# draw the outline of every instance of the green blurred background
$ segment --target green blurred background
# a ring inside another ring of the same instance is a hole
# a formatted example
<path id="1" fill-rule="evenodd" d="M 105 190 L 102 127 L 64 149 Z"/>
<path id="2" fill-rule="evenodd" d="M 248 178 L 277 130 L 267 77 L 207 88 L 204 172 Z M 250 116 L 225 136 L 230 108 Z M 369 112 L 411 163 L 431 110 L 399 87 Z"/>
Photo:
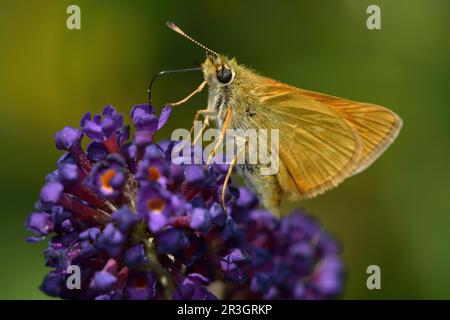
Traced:
<path id="1" fill-rule="evenodd" d="M 0 252 L 0 298 L 46 299 L 37 289 L 45 273 L 42 251 L 46 243 L 26 244 L 23 223 L 37 198 L 46 173 L 54 169 L 55 162 L 61 153 L 54 148 L 53 133 L 66 125 L 76 126 L 81 116 L 87 111 L 99 112 L 109 102 L 128 115 L 131 105 L 146 102 L 146 88 L 150 78 L 159 70 L 190 67 L 204 57 L 202 51 L 165 27 L 166 20 L 172 20 L 215 50 L 234 57 L 264 74 L 293 85 L 342 97 L 385 105 L 399 114 L 404 119 L 404 127 L 396 143 L 367 171 L 347 181 L 338 188 L 310 201 L 291 205 L 303 207 L 320 218 L 326 228 L 340 240 L 347 269 L 347 284 L 343 298 L 356 299 L 404 298 L 431 299 L 450 298 L 450 89 L 450 2 L 445 0 L 375 0 L 297 1 L 284 4 L 280 1 L 136 1 L 77 0 L 73 1 L 0 1 L 0 131 L 2 142 L 0 165 L 1 189 Z M 199 84 L 201 74 L 184 74 L 160 79 L 155 86 L 155 101 L 157 105 L 180 98 Z M 189 127 L 196 109 L 205 107 L 206 95 L 202 94 L 176 112 L 160 136 L 166 136 L 176 127 Z M 372 264 L 380 265 L 382 273 L 382 289 L 371 291 L 366 288 L 366 267 Z M 370 3 L 381 6 L 382 30 L 366 29 L 366 9 Z M 81 7 L 81 30 L 66 29 L 66 8 L 71 3 Z"/>

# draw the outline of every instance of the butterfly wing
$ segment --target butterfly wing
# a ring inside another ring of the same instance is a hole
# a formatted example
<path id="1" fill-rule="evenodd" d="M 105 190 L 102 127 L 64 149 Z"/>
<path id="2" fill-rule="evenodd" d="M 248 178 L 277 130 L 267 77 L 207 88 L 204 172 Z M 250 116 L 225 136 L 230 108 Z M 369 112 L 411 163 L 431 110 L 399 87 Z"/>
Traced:
<path id="1" fill-rule="evenodd" d="M 260 127 L 275 128 L 280 129 L 280 168 L 277 178 L 282 190 L 297 199 L 304 199 L 311 198 L 336 186 L 346 178 L 361 171 L 371 164 L 393 141 L 401 126 L 400 118 L 387 109 L 375 105 L 358 103 L 292 87 L 272 80 L 267 80 L 268 85 L 254 89 L 259 100 L 258 119 Z"/>
<path id="2" fill-rule="evenodd" d="M 398 135 L 402 126 L 402 121 L 400 117 L 390 110 L 380 106 L 372 104 L 356 102 L 322 94 L 306 90 L 298 89 L 301 94 L 312 98 L 316 101 L 320 102 L 332 107 L 342 114 L 357 132 L 362 144 L 362 152 L 356 162 L 352 174 L 356 174 L 362 171 L 372 164 L 392 143 Z"/>
<path id="3" fill-rule="evenodd" d="M 357 133 L 339 112 L 328 106 L 307 96 L 301 95 L 297 89 L 283 84 L 273 83 L 273 85 L 265 86 L 264 90 L 257 92 L 259 99 L 259 106 L 256 117 L 257 127 L 279 129 L 280 144 L 279 148 L 280 166 L 277 176 L 278 182 L 282 190 L 296 198 L 304 199 L 313 197 L 337 185 L 351 174 L 355 162 L 359 157 L 361 146 Z"/>

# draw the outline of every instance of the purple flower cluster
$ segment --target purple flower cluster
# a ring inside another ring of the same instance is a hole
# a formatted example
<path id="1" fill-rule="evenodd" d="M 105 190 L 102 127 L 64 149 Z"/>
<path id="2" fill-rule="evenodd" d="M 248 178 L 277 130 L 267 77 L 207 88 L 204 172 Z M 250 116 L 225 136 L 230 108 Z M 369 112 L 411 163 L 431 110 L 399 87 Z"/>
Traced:
<path id="1" fill-rule="evenodd" d="M 164 107 L 159 117 L 151 105 L 139 105 L 132 108 L 131 115 L 135 129 L 133 139 L 129 140 L 130 128 L 123 126 L 123 116 L 110 106 L 105 107 L 102 114 L 92 116 L 88 113 L 82 118 L 80 128 L 66 127 L 55 134 L 56 148 L 66 151 L 57 164 L 57 169 L 47 176 L 34 212 L 30 214 L 26 222 L 26 228 L 35 234 L 27 240 L 33 242 L 49 237 L 48 247 L 44 252 L 46 266 L 51 268 L 40 289 L 48 295 L 70 299 L 320 299 L 336 297 L 341 291 L 343 283 L 343 268 L 337 245 L 315 220 L 298 211 L 279 220 L 268 212 L 258 208 L 258 199 L 250 190 L 229 184 L 226 193 L 226 211 L 220 203 L 223 184 L 228 167 L 223 165 L 174 165 L 171 160 L 171 151 L 176 143 L 171 141 L 153 142 L 153 136 L 167 121 L 171 113 L 171 106 Z M 73 288 L 67 285 L 72 274 L 71 265 L 80 269 L 80 288 Z M 80 142 L 85 135 L 91 139 L 83 150 Z"/>

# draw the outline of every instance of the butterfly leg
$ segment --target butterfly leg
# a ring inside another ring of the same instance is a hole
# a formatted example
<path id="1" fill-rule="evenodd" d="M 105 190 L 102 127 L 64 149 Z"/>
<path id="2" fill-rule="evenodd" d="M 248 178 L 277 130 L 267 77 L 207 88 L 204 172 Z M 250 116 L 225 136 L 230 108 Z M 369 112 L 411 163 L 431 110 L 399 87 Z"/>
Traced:
<path id="1" fill-rule="evenodd" d="M 189 138 L 190 136 L 191 138 L 195 128 L 195 122 L 198 121 L 199 117 L 201 116 L 205 116 L 205 120 L 202 125 L 202 127 L 198 133 L 196 133 L 196 135 L 193 140 L 192 145 L 195 145 L 197 141 L 201 136 L 206 127 L 209 125 L 209 117 L 210 117 L 214 118 L 217 114 L 217 112 L 212 110 L 204 109 L 200 109 L 199 111 L 198 109 L 194 117 L 193 124 L 189 132 Z M 187 144 L 191 140 L 185 140 L 183 147 Z"/>
<path id="2" fill-rule="evenodd" d="M 240 154 L 243 150 L 245 150 L 247 143 L 247 138 L 246 140 L 243 144 L 240 150 L 238 150 L 236 155 L 233 158 L 233 159 L 230 164 L 226 175 L 222 189 L 221 196 L 221 202 L 222 206 L 226 211 L 225 200 L 225 193 L 228 186 L 229 180 L 231 176 L 233 169 L 236 164 Z"/>
<path id="3" fill-rule="evenodd" d="M 203 81 L 194 91 L 184 98 L 176 102 L 170 103 L 170 104 L 172 107 L 180 105 L 185 103 L 186 102 L 196 94 L 201 92 L 205 86 L 206 85 L 206 81 Z"/>
<path id="4" fill-rule="evenodd" d="M 231 109 L 229 109 L 226 114 L 218 141 L 215 145 L 208 158 L 206 162 L 206 165 L 212 164 L 211 163 L 219 147 L 222 143 L 224 139 L 226 131 L 230 126 L 231 116 Z"/>
<path id="5" fill-rule="evenodd" d="M 229 181 L 230 178 L 234 167 L 236 163 L 237 157 L 237 156 L 233 158 L 233 159 L 229 166 L 224 182 L 222 189 L 221 196 L 221 203 L 224 210 L 226 211 L 225 198 L 226 189 L 227 189 Z"/>
<path id="6" fill-rule="evenodd" d="M 191 128 L 189 133 L 191 137 L 195 127 L 195 122 L 198 121 L 199 117 L 203 115 L 205 118 L 204 122 L 203 122 L 201 130 L 195 138 L 193 143 L 194 145 L 199 137 L 200 137 L 204 130 L 209 124 L 209 118 L 211 117 L 215 117 L 217 114 L 217 112 L 213 110 L 203 109 L 197 111 L 195 116 L 194 117 L 193 124 Z"/>

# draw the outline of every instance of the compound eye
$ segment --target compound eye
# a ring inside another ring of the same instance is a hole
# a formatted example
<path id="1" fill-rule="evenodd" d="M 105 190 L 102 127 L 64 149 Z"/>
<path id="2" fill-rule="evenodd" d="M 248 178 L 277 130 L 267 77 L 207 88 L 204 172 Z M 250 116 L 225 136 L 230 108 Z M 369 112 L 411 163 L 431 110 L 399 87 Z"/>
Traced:
<path id="1" fill-rule="evenodd" d="M 217 78 L 219 82 L 223 84 L 227 84 L 231 81 L 232 77 L 232 73 L 230 68 L 225 67 L 221 67 L 223 68 L 217 69 Z"/>

